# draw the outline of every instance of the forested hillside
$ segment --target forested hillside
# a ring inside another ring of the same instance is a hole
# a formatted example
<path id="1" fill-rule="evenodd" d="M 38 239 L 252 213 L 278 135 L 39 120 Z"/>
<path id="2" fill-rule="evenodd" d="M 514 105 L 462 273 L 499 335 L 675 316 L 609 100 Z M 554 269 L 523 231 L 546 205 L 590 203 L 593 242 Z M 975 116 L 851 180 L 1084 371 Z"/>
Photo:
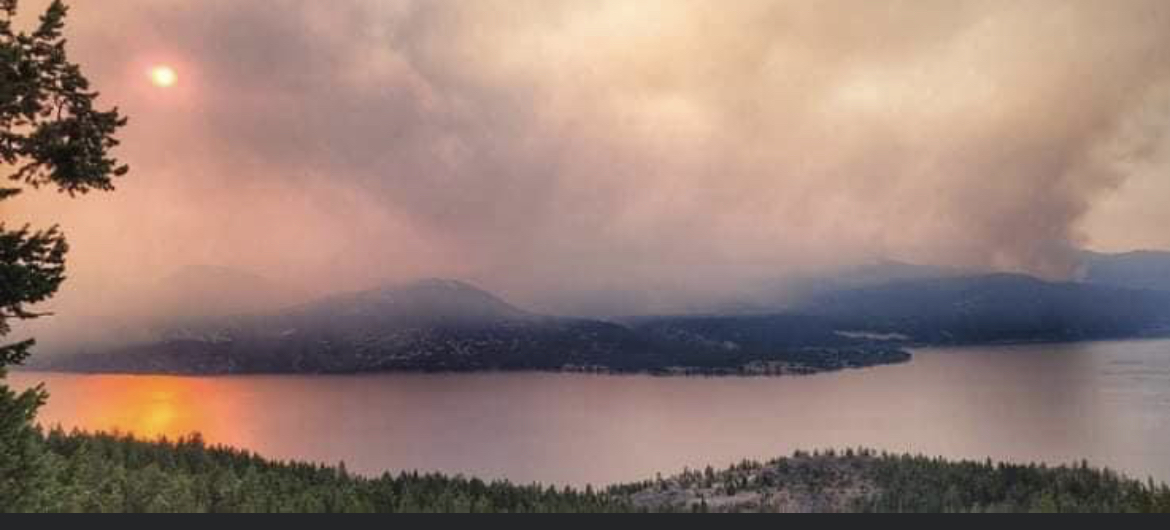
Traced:
<path id="1" fill-rule="evenodd" d="M 985 463 L 956 463 L 918 457 L 881 455 L 867 451 L 795 455 L 763 464 L 746 462 L 724 471 L 688 471 L 676 476 L 598 490 L 514 484 L 409 472 L 372 478 L 351 475 L 342 467 L 269 461 L 241 450 L 209 447 L 197 436 L 174 442 L 149 443 L 122 436 L 74 434 L 54 431 L 39 439 L 36 488 L 23 499 L 0 499 L 0 511 L 77 512 L 666 512 L 718 511 L 727 512 L 966 512 L 971 511 L 1170 512 L 1170 490 L 1085 466 L 1055 468 Z"/>

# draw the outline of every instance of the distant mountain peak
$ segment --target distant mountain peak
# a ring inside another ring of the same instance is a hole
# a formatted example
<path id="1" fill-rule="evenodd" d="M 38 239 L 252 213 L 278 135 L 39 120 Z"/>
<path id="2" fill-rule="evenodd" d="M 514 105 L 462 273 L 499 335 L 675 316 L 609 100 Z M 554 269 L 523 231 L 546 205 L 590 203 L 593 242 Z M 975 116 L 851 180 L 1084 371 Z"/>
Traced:
<path id="1" fill-rule="evenodd" d="M 264 276 L 248 271 L 221 266 L 201 265 L 190 265 L 181 268 L 155 282 L 145 291 L 141 305 L 153 314 L 172 319 L 209 318 L 261 313 L 278 310 L 291 305 L 302 299 L 302 294 L 296 289 L 272 281 Z"/>
<path id="2" fill-rule="evenodd" d="M 393 291 L 406 289 L 409 290 L 425 290 L 452 291 L 471 292 L 488 294 L 486 291 L 469 283 L 460 280 L 441 278 L 425 278 L 402 284 L 386 287 L 385 290 Z"/>
<path id="3" fill-rule="evenodd" d="M 367 294 L 372 294 L 390 298 L 399 297 L 440 297 L 472 301 L 476 300 L 485 301 L 493 301 L 504 305 L 508 304 L 490 292 L 460 280 L 437 278 L 427 278 L 403 283 L 390 284 L 364 292 Z"/>
<path id="4" fill-rule="evenodd" d="M 532 315 L 512 305 L 491 293 L 465 282 L 451 279 L 430 278 L 404 283 L 398 283 L 355 293 L 336 295 L 317 303 L 308 305 L 303 310 L 312 313 L 339 315 L 361 315 L 374 318 L 403 319 L 454 322 L 504 320 L 527 318 Z"/>

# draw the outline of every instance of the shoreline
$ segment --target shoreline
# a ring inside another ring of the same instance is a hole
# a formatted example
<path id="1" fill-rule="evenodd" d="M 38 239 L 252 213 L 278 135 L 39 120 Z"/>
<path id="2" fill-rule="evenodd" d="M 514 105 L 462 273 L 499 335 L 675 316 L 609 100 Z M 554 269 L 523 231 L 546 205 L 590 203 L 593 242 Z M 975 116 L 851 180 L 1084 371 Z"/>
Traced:
<path id="1" fill-rule="evenodd" d="M 15 366 L 10 368 L 11 372 L 69 375 L 94 375 L 136 377 L 180 377 L 184 378 L 225 377 L 331 376 L 340 377 L 375 375 L 457 375 L 480 374 L 556 374 L 671 378 L 765 378 L 806 377 L 904 364 L 913 362 L 915 353 L 932 350 L 966 350 L 980 348 L 1005 348 L 1052 345 L 1065 346 L 1131 342 L 1140 343 L 1170 340 L 1170 334 L 1145 336 L 1085 339 L 1081 340 L 1049 339 L 959 343 L 920 343 L 910 342 L 899 344 L 883 343 L 884 347 L 903 353 L 904 357 L 889 359 L 880 362 L 852 364 L 829 368 L 823 368 L 805 364 L 782 361 L 754 361 L 744 365 L 721 368 L 698 367 L 679 365 L 631 370 L 614 368 L 601 365 L 566 365 L 559 368 L 477 369 L 405 369 L 323 372 L 308 371 L 238 372 L 151 371 L 147 370 L 75 370 L 33 366 Z"/>

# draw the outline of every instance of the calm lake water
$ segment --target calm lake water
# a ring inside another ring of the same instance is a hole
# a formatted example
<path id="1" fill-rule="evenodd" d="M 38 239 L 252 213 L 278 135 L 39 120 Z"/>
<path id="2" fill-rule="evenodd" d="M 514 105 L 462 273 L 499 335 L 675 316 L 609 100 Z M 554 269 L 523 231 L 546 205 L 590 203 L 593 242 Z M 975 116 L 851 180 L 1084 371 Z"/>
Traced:
<path id="1" fill-rule="evenodd" d="M 691 468 L 786 455 L 797 449 L 867 447 L 950 457 L 1062 463 L 1082 460 L 1170 483 L 1170 340 L 1070 345 L 921 350 L 909 364 L 799 378 L 681 378 L 540 374 L 414 375 L 183 378 L 12 374 L 16 387 L 45 382 L 53 396 L 40 418 L 46 424 L 97 430 L 119 429 L 150 437 L 200 432 L 210 441 L 248 448 L 270 457 L 346 464 L 353 471 L 374 474 L 389 470 L 438 471 L 517 481 L 583 485 L 638 480 Z"/>

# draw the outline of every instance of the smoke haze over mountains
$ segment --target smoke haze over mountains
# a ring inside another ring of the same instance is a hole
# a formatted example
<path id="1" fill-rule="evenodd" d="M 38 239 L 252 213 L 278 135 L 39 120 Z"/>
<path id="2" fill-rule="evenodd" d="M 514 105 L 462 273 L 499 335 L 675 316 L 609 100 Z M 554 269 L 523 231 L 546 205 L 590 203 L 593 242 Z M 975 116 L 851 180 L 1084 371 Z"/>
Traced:
<path id="1" fill-rule="evenodd" d="M 134 167 L 116 194 L 69 202 L 41 193 L 3 204 L 6 222 L 61 223 L 72 239 L 72 279 L 60 302 L 86 305 L 192 265 L 215 264 L 258 273 L 307 296 L 416 277 L 465 277 L 522 305 L 555 310 L 576 304 L 575 293 L 622 292 L 649 310 L 667 310 L 769 280 L 889 258 L 964 269 L 1026 272 L 1050 279 L 1074 275 L 1080 248 L 1169 247 L 1170 151 L 1170 5 L 1161 0 L 1081 1 L 869 1 L 560 0 L 380 1 L 101 0 L 75 2 L 70 29 L 72 48 L 109 104 L 118 104 L 132 119 L 119 155 Z M 180 79 L 172 90 L 153 88 L 144 74 L 154 64 L 173 65 Z"/>

